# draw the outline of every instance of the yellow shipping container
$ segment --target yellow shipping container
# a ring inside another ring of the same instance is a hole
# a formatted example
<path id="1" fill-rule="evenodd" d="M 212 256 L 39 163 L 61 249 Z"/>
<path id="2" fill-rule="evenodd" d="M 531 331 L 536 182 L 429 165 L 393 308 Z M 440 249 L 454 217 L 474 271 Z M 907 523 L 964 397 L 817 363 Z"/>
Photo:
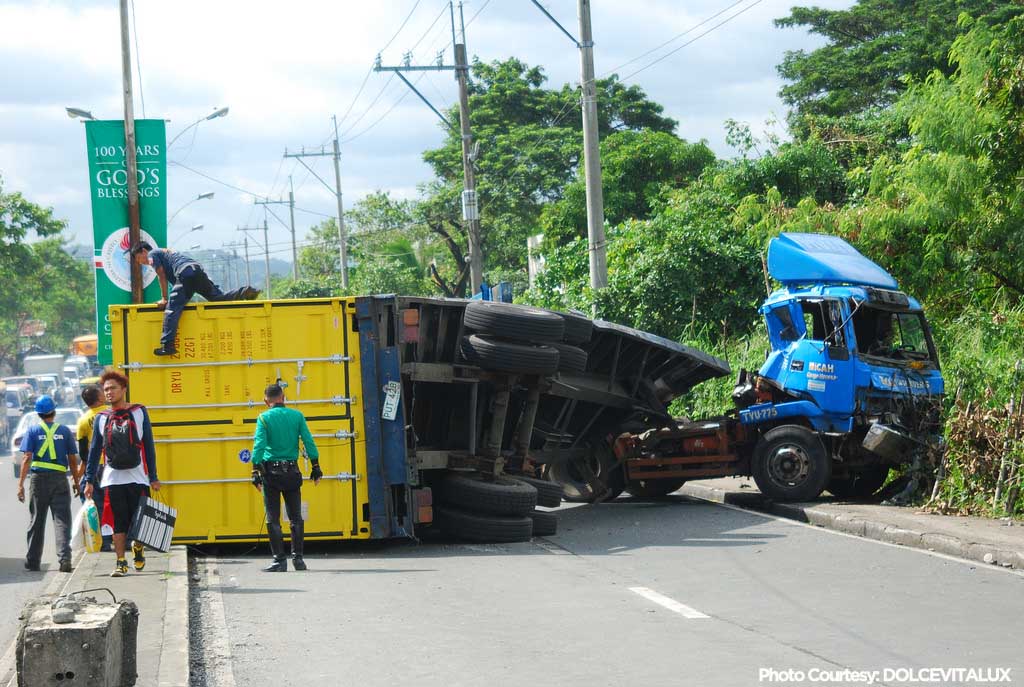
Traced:
<path id="1" fill-rule="evenodd" d="M 266 409 L 263 400 L 264 387 L 276 381 L 286 385 L 287 404 L 304 412 L 318 448 L 325 478 L 316 486 L 307 481 L 301 490 L 306 539 L 362 539 L 371 537 L 366 442 L 361 403 L 360 344 L 354 298 L 191 304 L 182 317 L 176 356 L 155 357 L 164 311 L 152 306 L 111 306 L 115 366 L 130 376 L 129 401 L 147 406 L 151 417 L 157 453 L 158 472 L 163 488 L 158 496 L 179 510 L 173 541 L 180 543 L 256 541 L 266 536 L 262 494 L 251 485 L 249 459 L 257 415 Z M 309 461 L 300 457 L 300 469 L 308 476 Z"/>

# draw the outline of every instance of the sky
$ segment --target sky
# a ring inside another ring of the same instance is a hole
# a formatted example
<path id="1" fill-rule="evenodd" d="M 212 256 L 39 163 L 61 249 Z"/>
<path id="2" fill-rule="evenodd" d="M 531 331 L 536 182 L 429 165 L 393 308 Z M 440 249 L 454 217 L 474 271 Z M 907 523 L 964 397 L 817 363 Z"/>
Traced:
<path id="1" fill-rule="evenodd" d="M 413 64 L 431 64 L 441 49 L 451 65 L 451 33 L 446 0 L 293 0 L 289 2 L 206 0 L 134 0 L 133 69 L 136 117 L 164 118 L 169 140 L 185 130 L 168 150 L 168 212 L 175 215 L 168 231 L 172 247 L 213 249 L 242 240 L 238 228 L 263 222 L 264 214 L 253 198 L 286 198 L 292 180 L 298 245 L 311 227 L 336 213 L 335 195 L 295 160 L 282 158 L 283 152 L 329 145 L 333 137 L 332 114 L 339 119 L 344 206 L 380 188 L 399 198 L 415 198 L 417 185 L 432 178 L 421 153 L 443 142 L 439 120 L 402 82 L 370 70 L 378 52 L 384 65 L 399 63 L 408 50 Z M 725 143 L 724 121 L 730 118 L 748 123 L 756 134 L 769 126 L 782 135 L 786 108 L 776 95 L 782 83 L 775 69 L 787 50 L 817 48 L 821 40 L 800 29 L 777 29 L 771 20 L 787 15 L 792 2 L 773 0 L 594 0 L 592 17 L 597 75 L 615 71 L 629 83 L 639 85 L 679 123 L 677 134 L 688 140 L 706 139 L 720 157 L 736 154 Z M 86 109 L 99 119 L 123 118 L 118 1 L 0 2 L 0 174 L 5 192 L 18 191 L 68 222 L 67 235 L 72 243 L 92 244 L 85 136 L 82 122 L 68 118 L 65 107 Z M 530 0 L 471 0 L 464 3 L 468 53 L 486 62 L 514 57 L 543 68 L 552 87 L 579 82 L 579 55 L 574 45 Z M 457 87 L 450 73 L 428 73 L 417 84 L 438 110 L 457 102 Z M 270 245 L 275 258 L 291 259 L 288 207 L 271 206 Z M 548 0 L 542 4 L 571 34 L 578 34 L 575 0 Z M 306 160 L 319 176 L 333 185 L 333 162 L 327 157 Z M 848 0 L 816 0 L 818 6 L 838 8 L 853 4 Z M 230 108 L 227 117 L 201 119 L 221 106 Z M 636 61 L 629 61 L 687 31 L 668 45 Z M 195 200 L 198 195 L 213 191 L 213 199 Z"/>

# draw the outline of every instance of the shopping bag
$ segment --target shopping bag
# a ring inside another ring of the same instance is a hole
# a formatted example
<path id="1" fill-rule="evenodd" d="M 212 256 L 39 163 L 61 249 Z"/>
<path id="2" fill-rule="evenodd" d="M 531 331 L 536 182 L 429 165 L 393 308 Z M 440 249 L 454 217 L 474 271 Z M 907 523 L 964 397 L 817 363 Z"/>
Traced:
<path id="1" fill-rule="evenodd" d="M 90 553 L 98 553 L 102 545 L 102 537 L 100 531 L 100 520 L 98 510 L 95 504 L 92 500 L 87 500 L 86 504 L 80 509 L 79 514 L 82 518 L 80 528 L 83 542 L 85 550 Z"/>
<path id="2" fill-rule="evenodd" d="M 128 540 L 139 542 L 161 552 L 167 552 L 170 547 L 177 510 L 150 497 L 143 497 L 140 501 L 127 535 Z"/>

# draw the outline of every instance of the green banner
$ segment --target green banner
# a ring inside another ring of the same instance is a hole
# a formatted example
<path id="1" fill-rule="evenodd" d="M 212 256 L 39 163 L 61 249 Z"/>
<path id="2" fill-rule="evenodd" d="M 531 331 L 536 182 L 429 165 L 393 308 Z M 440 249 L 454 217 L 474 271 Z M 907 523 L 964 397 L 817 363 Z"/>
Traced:
<path id="1" fill-rule="evenodd" d="M 131 303 L 129 248 L 128 208 L 124 124 L 121 120 L 107 121 L 89 121 L 85 122 L 87 139 L 94 238 L 94 256 L 97 314 L 98 362 L 108 366 L 112 361 L 111 326 L 108 319 L 108 309 L 111 304 Z M 137 170 L 142 238 L 155 246 L 165 246 L 167 235 L 166 164 L 166 134 L 164 120 L 135 120 Z M 155 271 L 145 266 L 142 273 L 146 302 L 152 302 L 160 299 L 159 285 L 155 279 Z M 158 341 L 160 332 L 154 332 L 154 342 Z"/>

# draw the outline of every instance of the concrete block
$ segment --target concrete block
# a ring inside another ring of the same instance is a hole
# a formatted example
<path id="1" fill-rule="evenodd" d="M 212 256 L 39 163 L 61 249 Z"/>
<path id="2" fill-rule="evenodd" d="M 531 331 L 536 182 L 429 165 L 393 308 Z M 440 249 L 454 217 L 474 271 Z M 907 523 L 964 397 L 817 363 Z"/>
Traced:
<path id="1" fill-rule="evenodd" d="M 138 610 L 134 602 L 98 603 L 93 598 L 74 602 L 75 618 L 69 623 L 55 623 L 49 602 L 31 602 L 23 614 L 16 645 L 17 683 L 19 687 L 51 687 L 55 684 L 67 684 L 82 687 L 130 687 L 136 683 L 136 665 Z"/>
<path id="2" fill-rule="evenodd" d="M 835 524 L 835 515 L 827 511 L 811 508 L 801 509 L 807 523 L 829 529 L 836 529 Z"/>
<path id="3" fill-rule="evenodd" d="M 867 538 L 882 541 L 887 541 L 884 537 L 885 530 L 890 527 L 888 524 L 876 521 L 864 521 L 864 536 Z"/>
<path id="4" fill-rule="evenodd" d="M 865 521 L 849 515 L 841 514 L 836 514 L 833 520 L 833 528 L 841 532 L 849 534 L 863 537 L 865 533 Z"/>
<path id="5" fill-rule="evenodd" d="M 890 526 L 885 528 L 882 534 L 882 540 L 892 543 L 917 548 L 921 548 L 922 536 L 921 532 Z"/>
<path id="6" fill-rule="evenodd" d="M 959 538 L 948 535 L 933 533 L 924 533 L 921 539 L 924 548 L 940 553 L 963 558 L 968 556 L 964 542 Z"/>

